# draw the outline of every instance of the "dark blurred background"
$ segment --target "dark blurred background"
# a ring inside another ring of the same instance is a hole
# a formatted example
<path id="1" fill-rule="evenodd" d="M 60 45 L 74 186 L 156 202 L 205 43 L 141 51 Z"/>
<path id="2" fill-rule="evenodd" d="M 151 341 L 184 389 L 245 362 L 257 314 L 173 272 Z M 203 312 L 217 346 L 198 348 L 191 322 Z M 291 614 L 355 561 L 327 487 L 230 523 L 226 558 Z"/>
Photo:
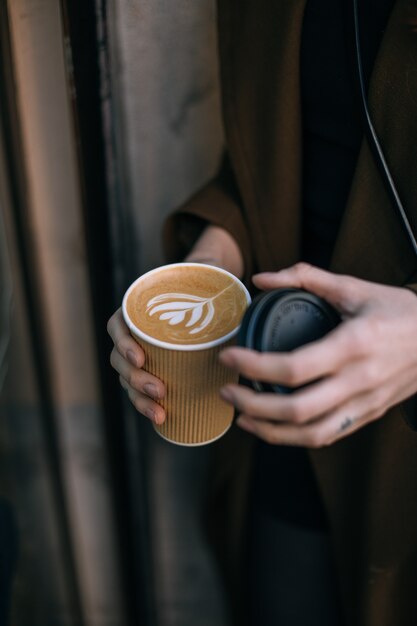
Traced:
<path id="1" fill-rule="evenodd" d="M 107 319 L 120 304 L 124 290 L 137 275 L 163 262 L 159 233 L 164 216 L 207 180 L 216 168 L 222 144 L 217 74 L 214 0 L 0 0 L 0 615 L 0 625 L 19 626 L 223 626 L 229 623 L 221 585 L 202 530 L 203 505 L 211 448 L 183 449 L 163 442 L 144 419 L 130 408 L 109 365 L 110 341 L 106 333 Z"/>

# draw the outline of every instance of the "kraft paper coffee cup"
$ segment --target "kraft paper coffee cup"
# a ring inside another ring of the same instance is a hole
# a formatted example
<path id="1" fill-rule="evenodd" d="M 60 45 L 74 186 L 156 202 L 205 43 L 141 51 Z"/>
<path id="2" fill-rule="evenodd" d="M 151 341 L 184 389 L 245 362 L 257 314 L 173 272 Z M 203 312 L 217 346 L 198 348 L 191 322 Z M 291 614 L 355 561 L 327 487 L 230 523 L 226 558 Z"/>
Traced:
<path id="1" fill-rule="evenodd" d="M 123 317 L 133 336 L 145 353 L 145 361 L 143 369 L 159 378 L 165 385 L 165 397 L 159 402 L 166 412 L 166 421 L 161 425 L 154 425 L 155 430 L 168 441 L 185 446 L 196 446 L 210 443 L 221 437 L 231 427 L 234 411 L 232 406 L 224 402 L 219 395 L 219 388 L 228 383 L 237 382 L 239 376 L 219 362 L 218 355 L 221 350 L 234 343 L 244 313 L 250 303 L 250 296 L 244 285 L 229 272 L 209 265 L 194 263 L 177 263 L 156 268 L 140 277 L 129 287 L 123 299 Z"/>

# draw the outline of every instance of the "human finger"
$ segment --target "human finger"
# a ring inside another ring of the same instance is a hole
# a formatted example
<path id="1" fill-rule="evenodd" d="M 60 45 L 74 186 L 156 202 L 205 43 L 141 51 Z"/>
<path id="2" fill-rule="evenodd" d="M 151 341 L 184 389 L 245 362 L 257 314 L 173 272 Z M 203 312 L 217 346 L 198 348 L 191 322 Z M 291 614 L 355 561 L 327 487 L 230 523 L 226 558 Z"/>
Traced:
<path id="1" fill-rule="evenodd" d="M 161 425 L 165 419 L 165 411 L 159 404 L 151 400 L 148 396 L 143 394 L 132 388 L 124 378 L 120 376 L 120 384 L 126 391 L 130 401 L 138 412 L 147 417 L 156 424 Z"/>
<path id="2" fill-rule="evenodd" d="M 362 358 L 370 349 L 369 333 L 366 324 L 360 324 L 356 319 L 345 322 L 321 339 L 305 345 L 290 352 L 266 352 L 262 353 L 244 348 L 233 347 L 222 351 L 219 357 L 223 364 L 234 369 L 247 379 L 280 384 L 290 387 L 297 387 L 336 373 L 343 366 L 349 362 Z"/>
<path id="3" fill-rule="evenodd" d="M 303 424 L 314 420 L 333 409 L 353 396 L 363 392 L 368 386 L 368 381 L 361 368 L 344 368 L 343 374 L 324 379 L 289 394 L 266 392 L 257 392 L 242 385 L 228 385 L 219 390 L 222 398 L 231 404 L 239 411 L 255 418 L 274 420 L 278 422 L 292 422 L 296 424 Z"/>
<path id="4" fill-rule="evenodd" d="M 361 428 L 363 424 L 355 417 L 345 416 L 342 421 L 330 420 L 322 420 L 313 427 L 308 427 L 298 428 L 293 425 L 284 424 L 280 425 L 276 423 L 266 420 L 257 420 L 249 416 L 242 414 L 237 418 L 236 423 L 239 427 L 268 443 L 271 445 L 280 445 L 302 447 L 313 449 L 317 449 L 328 446 L 334 443 L 339 439 L 353 433 Z"/>
<path id="5" fill-rule="evenodd" d="M 115 345 L 120 354 L 124 356 L 133 366 L 139 368 L 143 366 L 144 360 L 144 354 L 141 348 L 131 335 L 127 326 L 124 321 L 121 308 L 119 308 L 110 318 L 107 325 L 107 330 Z"/>
<path id="6" fill-rule="evenodd" d="M 335 307 L 342 313 L 353 313 L 362 304 L 366 282 L 350 276 L 336 274 L 316 267 L 306 263 L 298 263 L 290 267 L 277 272 L 267 272 L 255 275 L 252 280 L 256 286 L 262 289 L 293 287 L 307 290 L 324 299 Z"/>
<path id="7" fill-rule="evenodd" d="M 368 423 L 382 416 L 386 412 L 387 407 L 374 400 L 373 393 L 366 393 L 358 395 L 331 412 L 310 423 L 299 425 L 291 423 L 279 423 L 268 420 L 259 420 L 245 414 L 240 415 L 236 421 L 237 425 L 256 436 L 273 445 L 290 445 L 311 448 L 321 448 L 332 444 L 336 441 L 354 433 Z"/>
<path id="8" fill-rule="evenodd" d="M 135 368 L 120 354 L 116 348 L 114 347 L 110 357 L 110 361 L 112 366 L 128 384 L 131 388 L 156 400 L 160 400 L 164 397 L 165 389 L 163 383 L 156 377 L 142 369 Z"/>

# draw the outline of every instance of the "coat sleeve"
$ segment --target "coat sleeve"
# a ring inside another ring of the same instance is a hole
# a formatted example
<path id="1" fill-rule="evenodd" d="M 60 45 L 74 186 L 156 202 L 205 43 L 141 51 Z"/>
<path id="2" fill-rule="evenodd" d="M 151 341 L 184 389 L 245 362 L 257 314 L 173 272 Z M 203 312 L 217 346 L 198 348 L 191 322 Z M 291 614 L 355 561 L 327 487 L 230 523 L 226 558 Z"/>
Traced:
<path id="1" fill-rule="evenodd" d="M 221 227 L 228 231 L 236 241 L 242 253 L 245 268 L 244 281 L 248 283 L 254 271 L 253 258 L 249 233 L 245 218 L 243 207 L 231 165 L 227 155 L 225 155 L 218 173 L 212 180 L 196 193 L 186 202 L 169 215 L 163 226 L 163 244 L 167 262 L 179 262 L 186 256 L 206 226 L 210 224 Z"/>
<path id="2" fill-rule="evenodd" d="M 409 427 L 413 430 L 417 432 L 417 394 L 414 394 L 405 400 L 401 405 L 404 413 L 404 418 Z M 417 282 L 413 282 L 405 286 L 412 291 L 417 295 Z"/>

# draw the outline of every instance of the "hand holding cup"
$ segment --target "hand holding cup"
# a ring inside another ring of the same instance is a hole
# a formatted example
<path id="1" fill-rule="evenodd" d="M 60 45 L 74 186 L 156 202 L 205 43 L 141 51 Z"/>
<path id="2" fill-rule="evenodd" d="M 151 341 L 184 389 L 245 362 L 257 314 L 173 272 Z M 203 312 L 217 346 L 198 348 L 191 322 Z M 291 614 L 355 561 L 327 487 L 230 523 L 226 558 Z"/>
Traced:
<path id="1" fill-rule="evenodd" d="M 109 320 L 107 327 L 108 332 L 114 343 L 110 359 L 112 367 L 119 373 L 120 383 L 126 391 L 131 402 L 137 410 L 157 424 L 162 424 L 165 419 L 165 411 L 159 403 L 165 394 L 165 387 L 162 381 L 143 369 L 145 358 L 143 350 L 133 338 L 123 319 L 122 311 L 120 307 Z"/>
<path id="2" fill-rule="evenodd" d="M 166 392 L 161 401 L 168 417 L 163 424 L 153 423 L 157 432 L 167 440 L 183 445 L 201 445 L 216 440 L 228 430 L 233 420 L 233 408 L 221 399 L 218 391 L 222 385 L 237 381 L 237 375 L 219 361 L 218 356 L 221 349 L 232 343 L 237 334 L 243 314 L 250 302 L 249 293 L 239 279 L 227 271 L 213 266 L 200 263 L 178 263 L 157 268 L 138 278 L 129 288 L 124 296 L 122 309 L 124 321 L 145 355 L 145 367 L 147 372 L 166 383 Z"/>

